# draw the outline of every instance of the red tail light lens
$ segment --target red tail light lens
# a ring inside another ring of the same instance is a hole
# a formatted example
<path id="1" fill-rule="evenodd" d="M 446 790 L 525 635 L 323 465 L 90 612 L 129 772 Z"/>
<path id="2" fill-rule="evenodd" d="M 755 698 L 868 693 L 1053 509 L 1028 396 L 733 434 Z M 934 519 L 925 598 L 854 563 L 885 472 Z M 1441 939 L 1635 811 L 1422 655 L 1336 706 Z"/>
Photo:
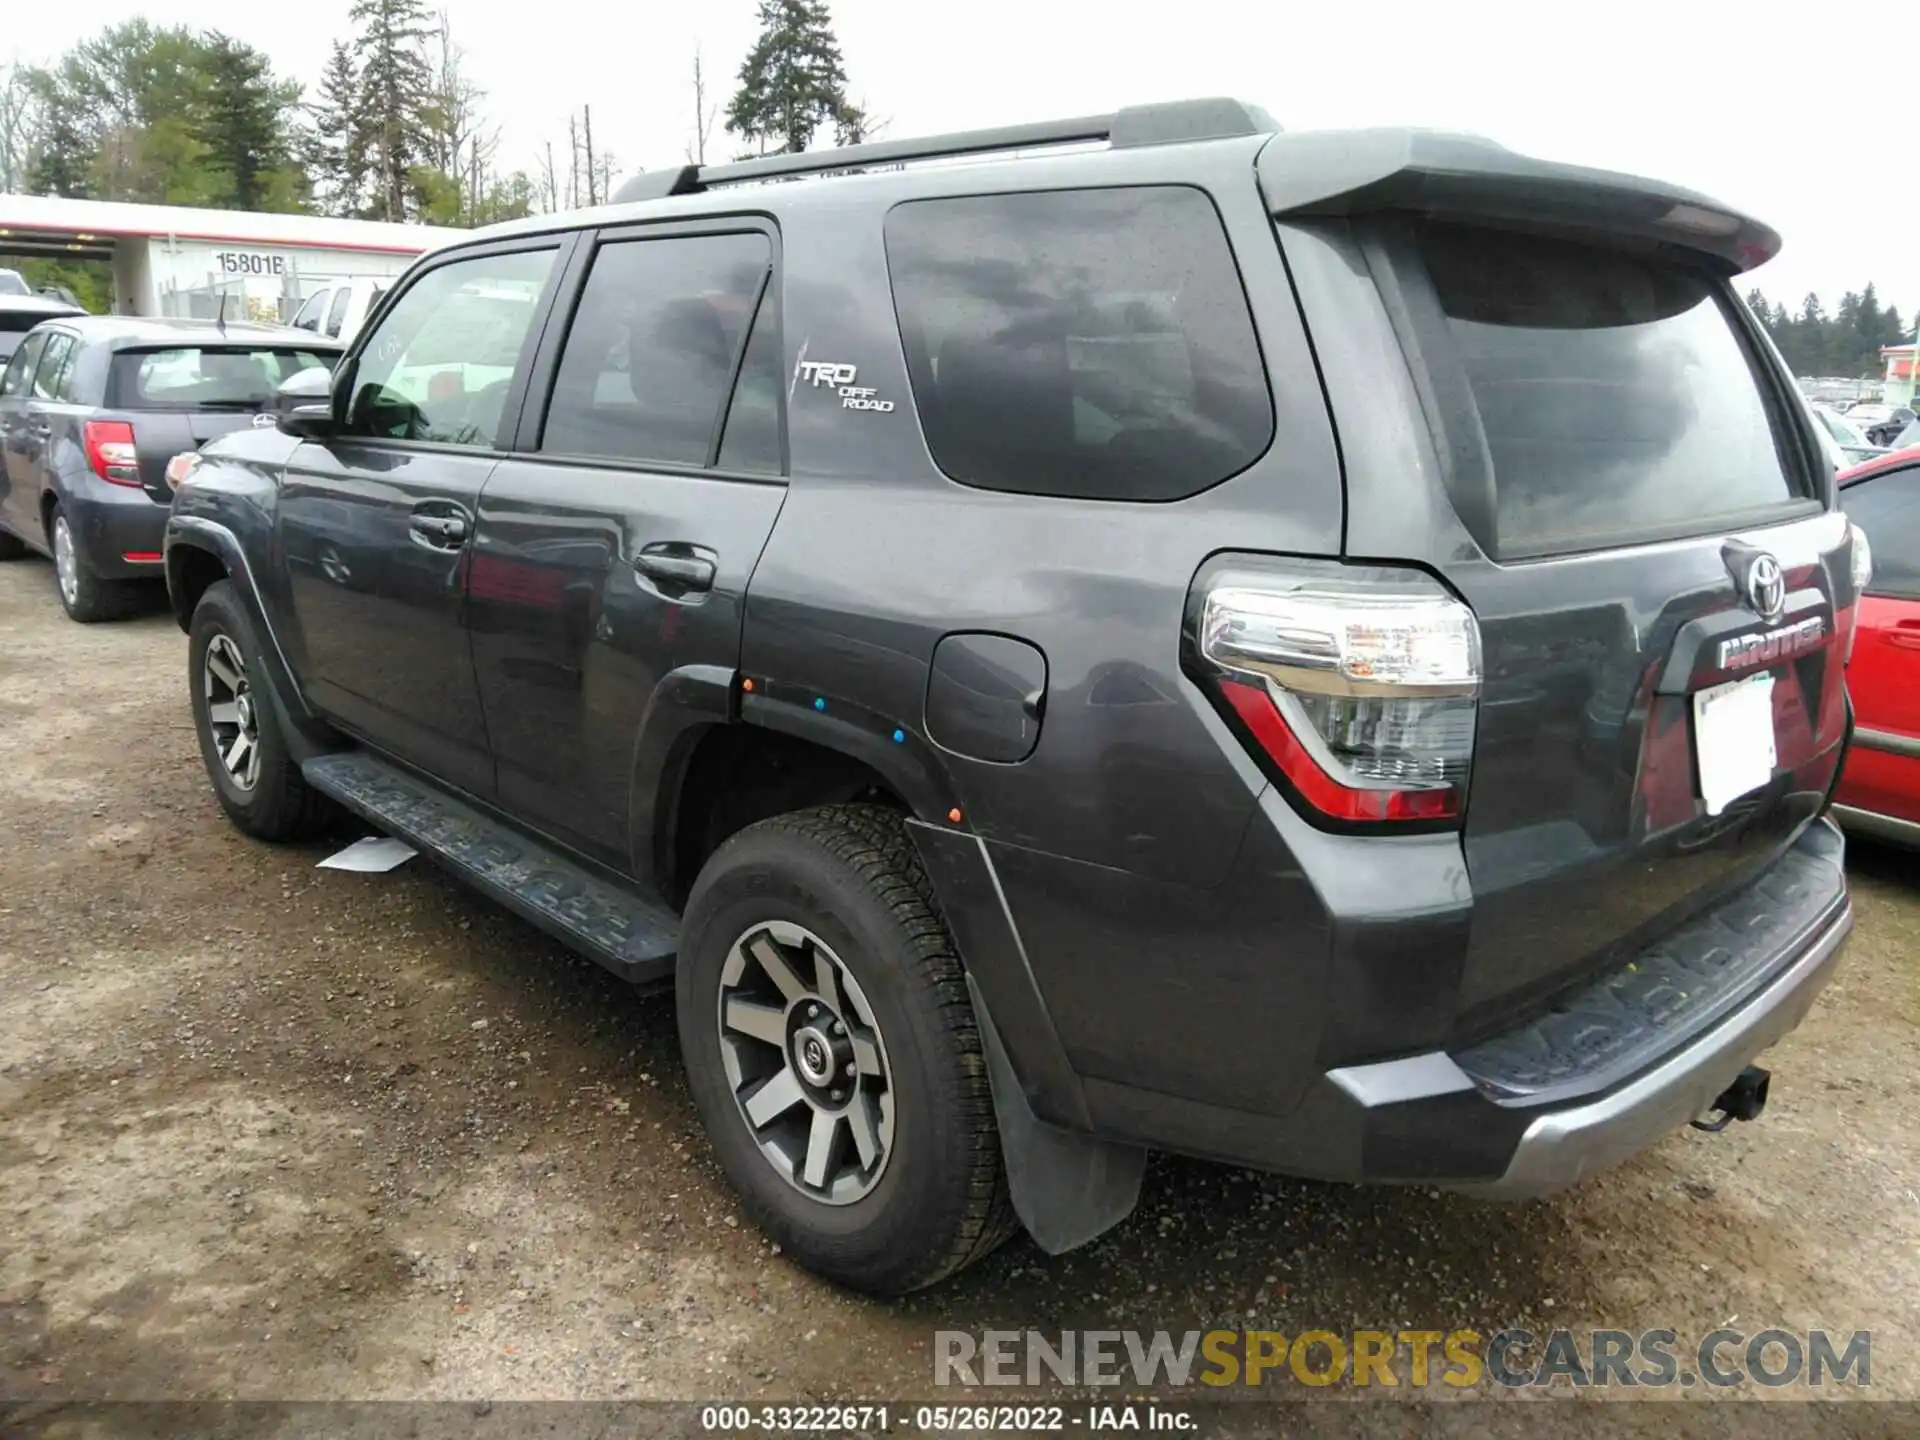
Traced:
<path id="1" fill-rule="evenodd" d="M 118 421 L 87 421 L 83 430 L 83 443 L 91 469 L 100 478 L 111 483 L 136 487 L 140 485 L 134 429 L 130 423 Z"/>
<path id="2" fill-rule="evenodd" d="M 1479 633 L 1472 611 L 1419 572 L 1367 571 L 1364 579 L 1338 579 L 1317 567 L 1297 580 L 1261 575 L 1257 584 L 1225 584 L 1206 593 L 1200 616 L 1199 648 L 1221 697 L 1261 754 L 1315 815 L 1345 824 L 1458 822 L 1463 814 L 1476 725 L 1480 677 Z"/>

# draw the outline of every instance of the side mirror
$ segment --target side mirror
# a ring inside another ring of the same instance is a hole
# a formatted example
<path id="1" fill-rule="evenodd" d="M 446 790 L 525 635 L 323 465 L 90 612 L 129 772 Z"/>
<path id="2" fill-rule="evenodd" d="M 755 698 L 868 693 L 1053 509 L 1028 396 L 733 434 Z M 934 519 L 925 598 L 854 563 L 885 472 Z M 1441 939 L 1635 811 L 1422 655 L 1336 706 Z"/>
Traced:
<path id="1" fill-rule="evenodd" d="M 277 426 L 283 433 L 303 439 L 322 440 L 331 437 L 337 430 L 330 404 L 304 404 L 281 410 L 277 417 Z"/>
<path id="2" fill-rule="evenodd" d="M 325 366 L 312 366 L 298 372 L 284 380 L 276 391 L 275 406 L 278 426 L 284 433 L 307 439 L 322 439 L 334 431 L 333 411 L 331 401 L 334 376 Z"/>

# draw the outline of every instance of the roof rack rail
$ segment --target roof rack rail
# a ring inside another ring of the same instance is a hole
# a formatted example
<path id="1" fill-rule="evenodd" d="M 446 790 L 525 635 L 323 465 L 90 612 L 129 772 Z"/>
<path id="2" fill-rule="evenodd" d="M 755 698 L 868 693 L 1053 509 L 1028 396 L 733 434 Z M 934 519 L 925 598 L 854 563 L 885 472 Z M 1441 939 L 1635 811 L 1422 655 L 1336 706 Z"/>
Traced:
<path id="1" fill-rule="evenodd" d="M 794 177 L 864 167 L 1058 145 L 1105 142 L 1116 149 L 1270 133 L 1280 128 L 1264 110 L 1229 99 L 1211 98 L 1121 108 L 1117 113 L 795 153 L 783 153 L 722 165 L 690 165 L 632 176 L 613 194 L 612 203 L 620 204 L 700 193 L 719 185 Z"/>

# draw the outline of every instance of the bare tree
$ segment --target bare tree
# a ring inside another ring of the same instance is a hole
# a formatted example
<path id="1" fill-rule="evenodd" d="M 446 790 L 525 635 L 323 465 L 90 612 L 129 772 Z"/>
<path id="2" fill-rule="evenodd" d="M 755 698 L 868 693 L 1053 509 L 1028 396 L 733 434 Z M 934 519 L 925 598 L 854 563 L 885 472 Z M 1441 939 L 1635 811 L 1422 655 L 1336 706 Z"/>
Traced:
<path id="1" fill-rule="evenodd" d="M 580 173 L 580 150 L 577 119 L 570 113 L 568 118 L 570 161 L 570 175 L 568 193 L 568 209 L 580 208 Z"/>
<path id="2" fill-rule="evenodd" d="M 0 68 L 0 193 L 15 193 L 24 189 L 41 152 L 46 117 L 41 94 L 31 83 L 28 71 L 17 62 Z"/>
<path id="3" fill-rule="evenodd" d="M 500 130 L 485 121 L 482 106 L 487 94 L 467 75 L 464 49 L 454 40 L 449 13 L 442 9 L 432 41 L 433 95 L 428 151 L 433 164 L 454 183 L 458 216 L 469 219 L 477 213 L 498 151 Z"/>
<path id="4" fill-rule="evenodd" d="M 706 164 L 706 148 L 718 111 L 718 105 L 709 106 L 704 79 L 701 51 L 697 45 L 693 63 L 693 92 L 695 115 L 695 129 L 686 151 L 687 160 L 698 165 Z"/>
<path id="5" fill-rule="evenodd" d="M 542 183 L 544 208 L 547 213 L 553 213 L 562 209 L 555 165 L 552 141 L 545 142 L 544 170 Z"/>
<path id="6" fill-rule="evenodd" d="M 588 192 L 587 202 L 590 207 L 600 203 L 600 196 L 597 184 L 598 177 L 593 144 L 590 106 L 583 106 L 583 124 Z"/>

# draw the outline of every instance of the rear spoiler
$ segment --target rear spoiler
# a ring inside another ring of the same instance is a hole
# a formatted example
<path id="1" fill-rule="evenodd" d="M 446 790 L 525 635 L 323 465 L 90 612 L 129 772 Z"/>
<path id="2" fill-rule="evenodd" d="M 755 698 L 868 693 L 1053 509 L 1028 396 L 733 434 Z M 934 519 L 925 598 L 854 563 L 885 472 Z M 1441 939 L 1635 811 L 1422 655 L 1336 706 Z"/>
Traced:
<path id="1" fill-rule="evenodd" d="M 1479 137 L 1411 129 L 1279 133 L 1263 147 L 1257 161 L 1258 180 L 1268 209 L 1277 216 L 1346 216 L 1385 211 L 1528 226 L 1607 242 L 1631 238 L 1683 248 L 1714 260 L 1731 274 L 1754 269 L 1778 253 L 1782 240 L 1771 228 L 1698 193 L 1629 175 L 1535 160 Z"/>

